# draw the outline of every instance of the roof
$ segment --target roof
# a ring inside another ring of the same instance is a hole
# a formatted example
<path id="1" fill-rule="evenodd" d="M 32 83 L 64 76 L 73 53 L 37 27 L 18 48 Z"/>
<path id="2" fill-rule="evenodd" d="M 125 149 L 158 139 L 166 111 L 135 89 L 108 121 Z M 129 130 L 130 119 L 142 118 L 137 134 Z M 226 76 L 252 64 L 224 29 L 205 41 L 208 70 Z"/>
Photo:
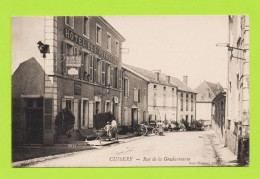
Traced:
<path id="1" fill-rule="evenodd" d="M 220 92 L 224 90 L 222 86 L 219 84 L 212 83 L 207 81 L 205 81 L 211 90 L 215 95 L 219 94 Z"/>
<path id="2" fill-rule="evenodd" d="M 212 102 L 212 101 L 218 94 L 224 90 L 222 86 L 218 83 L 217 84 L 215 83 L 210 82 L 206 81 L 203 81 L 198 87 L 193 90 L 198 93 L 197 98 L 197 102 Z"/>
<path id="3" fill-rule="evenodd" d="M 212 103 L 216 103 L 216 101 L 217 101 L 222 98 L 222 99 L 225 98 L 226 98 L 226 92 L 224 91 L 222 91 L 219 93 L 218 94 L 213 100 Z"/>
<path id="4" fill-rule="evenodd" d="M 145 69 L 130 65 L 126 64 L 123 64 L 123 66 L 128 68 L 142 76 L 148 79 L 149 79 L 150 82 L 159 84 L 164 85 L 170 86 L 177 87 L 179 90 L 188 92 L 195 93 L 193 90 L 180 80 L 178 78 L 170 76 L 171 80 L 171 81 L 169 84 L 166 78 L 167 75 L 161 73 L 160 81 L 157 81 L 156 78 L 156 74 L 152 71 Z"/>

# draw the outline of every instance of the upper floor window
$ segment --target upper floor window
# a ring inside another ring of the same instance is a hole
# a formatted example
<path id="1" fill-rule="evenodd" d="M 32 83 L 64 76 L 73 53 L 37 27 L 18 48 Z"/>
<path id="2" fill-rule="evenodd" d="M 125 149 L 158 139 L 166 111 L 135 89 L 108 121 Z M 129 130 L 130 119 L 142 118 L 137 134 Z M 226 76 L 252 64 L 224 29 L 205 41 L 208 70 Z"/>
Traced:
<path id="1" fill-rule="evenodd" d="M 164 90 L 166 90 L 166 87 L 164 87 Z"/>
<path id="2" fill-rule="evenodd" d="M 83 18 L 83 35 L 88 38 L 89 38 L 89 18 L 85 16 Z"/>
<path id="3" fill-rule="evenodd" d="M 107 35 L 107 51 L 111 52 L 111 36 L 108 32 Z"/>
<path id="4" fill-rule="evenodd" d="M 157 87 L 157 85 L 154 85 L 154 89 L 158 88 Z"/>
<path id="5" fill-rule="evenodd" d="M 116 56 L 119 56 L 119 52 L 120 50 L 119 46 L 119 42 L 117 41 L 115 42 L 116 48 Z"/>
<path id="6" fill-rule="evenodd" d="M 124 78 L 124 95 L 125 97 L 129 97 L 129 80 L 126 78 Z"/>
<path id="7" fill-rule="evenodd" d="M 173 93 L 175 91 L 173 87 L 172 90 Z"/>
<path id="8" fill-rule="evenodd" d="M 74 28 L 74 17 L 72 16 L 65 16 L 65 24 L 70 27 L 73 28 Z"/>
<path id="9" fill-rule="evenodd" d="M 102 32 L 101 25 L 100 27 L 97 23 L 96 26 L 96 44 L 100 45 L 101 47 L 101 38 Z"/>

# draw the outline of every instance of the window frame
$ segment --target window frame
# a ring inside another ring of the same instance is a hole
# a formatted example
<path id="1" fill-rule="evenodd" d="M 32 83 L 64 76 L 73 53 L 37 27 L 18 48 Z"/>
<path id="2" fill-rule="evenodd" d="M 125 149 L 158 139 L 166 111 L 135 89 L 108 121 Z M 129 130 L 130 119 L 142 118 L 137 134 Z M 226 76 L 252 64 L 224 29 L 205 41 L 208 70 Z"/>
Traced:
<path id="1" fill-rule="evenodd" d="M 73 29 L 74 29 L 75 17 L 73 16 L 65 16 L 65 25 Z M 67 19 L 68 17 L 72 17 L 73 19 L 73 24 L 72 25 L 68 24 L 67 23 Z"/>
<path id="2" fill-rule="evenodd" d="M 129 79 L 126 77 L 124 77 L 124 97 L 128 98 L 129 96 Z M 125 87 L 127 86 L 127 91 Z M 127 80 L 127 85 L 126 83 Z"/>
<path id="3" fill-rule="evenodd" d="M 90 20 L 89 16 L 83 16 L 83 21 L 82 32 L 83 36 L 89 39 L 89 35 L 90 25 Z M 87 34 L 84 34 L 85 22 L 85 18 L 89 19 L 87 21 L 87 28 L 88 26 L 87 30 Z"/>
<path id="4" fill-rule="evenodd" d="M 111 34 L 109 32 L 107 32 L 107 51 L 111 53 L 112 50 L 112 37 Z M 110 37 L 110 43 L 109 43 L 109 38 L 108 37 Z M 110 46 L 109 46 L 110 45 Z M 110 47 L 110 48 L 109 48 Z"/>
<path id="5" fill-rule="evenodd" d="M 101 47 L 102 39 L 102 29 L 100 25 L 96 23 L 96 44 Z M 99 43 L 98 32 L 98 27 L 100 30 L 100 41 Z"/>

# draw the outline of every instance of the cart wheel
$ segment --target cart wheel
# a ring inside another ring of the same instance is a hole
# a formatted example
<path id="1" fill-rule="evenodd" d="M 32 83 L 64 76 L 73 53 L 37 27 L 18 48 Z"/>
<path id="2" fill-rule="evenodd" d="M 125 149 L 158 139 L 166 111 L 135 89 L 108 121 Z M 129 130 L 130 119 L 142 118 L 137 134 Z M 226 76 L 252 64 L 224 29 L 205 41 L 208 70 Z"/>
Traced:
<path id="1" fill-rule="evenodd" d="M 142 125 L 139 127 L 141 127 L 140 131 L 141 129 L 141 135 L 143 136 L 147 135 L 148 130 L 146 126 Z"/>
<path id="2" fill-rule="evenodd" d="M 154 135 L 159 135 L 159 130 L 155 128 L 152 130 L 152 133 L 156 134 Z"/>

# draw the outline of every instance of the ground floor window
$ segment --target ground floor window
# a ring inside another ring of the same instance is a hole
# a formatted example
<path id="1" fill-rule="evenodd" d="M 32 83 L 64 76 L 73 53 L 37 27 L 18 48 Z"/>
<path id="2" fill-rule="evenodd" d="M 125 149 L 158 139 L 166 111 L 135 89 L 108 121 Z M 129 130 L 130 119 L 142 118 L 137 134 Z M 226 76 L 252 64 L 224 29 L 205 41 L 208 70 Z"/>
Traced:
<path id="1" fill-rule="evenodd" d="M 66 99 L 66 107 L 67 109 L 72 110 L 72 99 Z"/>

